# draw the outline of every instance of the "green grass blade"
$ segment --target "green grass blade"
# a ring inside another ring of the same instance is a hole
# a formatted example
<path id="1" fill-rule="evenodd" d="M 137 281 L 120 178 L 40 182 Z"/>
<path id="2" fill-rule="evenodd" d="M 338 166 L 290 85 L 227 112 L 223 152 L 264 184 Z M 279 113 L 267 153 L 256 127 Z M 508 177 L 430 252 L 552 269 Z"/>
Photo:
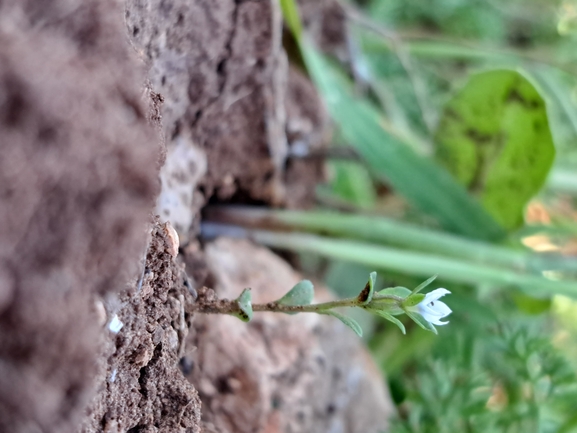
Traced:
<path id="1" fill-rule="evenodd" d="M 445 280 L 476 285 L 485 283 L 502 287 L 516 287 L 535 297 L 546 297 L 556 294 L 563 294 L 568 296 L 577 297 L 577 281 L 554 281 L 541 277 L 485 265 L 476 264 L 453 258 L 447 258 L 429 254 L 418 253 L 353 241 L 332 239 L 313 235 L 292 233 L 288 234 L 254 230 L 248 230 L 244 233 L 256 241 L 268 246 L 318 254 L 328 258 L 348 261 L 376 268 L 400 272 L 421 277 L 429 277 L 434 274 Z"/>
<path id="2" fill-rule="evenodd" d="M 396 191 L 405 197 L 410 203 L 435 217 L 444 227 L 473 238 L 488 239 L 495 239 L 504 236 L 504 231 L 491 217 L 475 199 L 444 170 L 431 161 L 418 155 L 397 137 L 387 132 L 383 126 L 384 122 L 379 113 L 368 103 L 351 96 L 349 83 L 340 76 L 329 62 L 309 47 L 303 46 L 303 52 L 310 72 L 326 102 L 333 119 L 342 131 L 343 135 L 359 152 L 371 168 L 390 183 Z"/>
<path id="3" fill-rule="evenodd" d="M 219 222 L 257 228 L 293 229 L 346 237 L 397 246 L 410 249 L 455 257 L 470 261 L 491 264 L 501 267 L 507 267 L 517 270 L 525 269 L 533 254 L 474 240 L 448 233 L 427 228 L 422 228 L 415 225 L 383 217 L 377 217 L 325 211 L 307 211 L 273 210 L 260 208 L 223 206 L 207 208 L 206 218 Z"/>
<path id="4" fill-rule="evenodd" d="M 297 41 L 300 39 L 302 32 L 302 26 L 299 15 L 298 8 L 294 0 L 280 0 L 281 9 L 286 23 L 293 35 Z"/>

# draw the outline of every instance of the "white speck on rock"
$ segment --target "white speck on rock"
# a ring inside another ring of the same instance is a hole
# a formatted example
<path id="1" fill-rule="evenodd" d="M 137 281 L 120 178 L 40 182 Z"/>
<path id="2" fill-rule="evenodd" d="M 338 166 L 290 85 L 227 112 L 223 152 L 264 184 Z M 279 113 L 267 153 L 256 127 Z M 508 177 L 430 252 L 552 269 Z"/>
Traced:
<path id="1" fill-rule="evenodd" d="M 169 328 L 167 331 L 167 338 L 169 345 L 171 349 L 176 350 L 178 347 L 179 341 L 178 334 L 173 328 Z"/>
<path id="2" fill-rule="evenodd" d="M 121 330 L 124 325 L 120 319 L 119 319 L 117 314 L 115 314 L 111 320 L 108 325 L 108 329 L 113 333 L 116 334 Z"/>

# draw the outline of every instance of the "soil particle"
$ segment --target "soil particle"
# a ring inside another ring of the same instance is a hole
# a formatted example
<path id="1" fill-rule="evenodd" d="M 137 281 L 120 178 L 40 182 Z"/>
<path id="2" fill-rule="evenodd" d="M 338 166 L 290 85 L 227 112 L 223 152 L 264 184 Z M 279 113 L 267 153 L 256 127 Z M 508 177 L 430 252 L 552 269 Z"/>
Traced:
<path id="1" fill-rule="evenodd" d="M 386 431 L 387 421 L 394 409 L 379 372 L 357 336 L 336 319 L 312 314 L 289 315 L 270 313 L 256 313 L 253 319 L 248 325 L 231 316 L 198 315 L 194 320 L 194 333 L 189 334 L 189 342 L 198 349 L 185 357 L 184 363 L 188 365 L 188 376 L 199 392 L 203 405 L 202 421 L 207 432 L 231 433 L 256 432 L 373 432 Z M 285 262 L 265 248 L 243 241 L 221 238 L 206 246 L 207 261 L 219 298 L 235 299 L 244 287 L 252 287 L 253 303 L 267 302 L 279 298 L 301 279 Z M 317 287 L 317 301 L 328 297 L 327 291 Z"/>

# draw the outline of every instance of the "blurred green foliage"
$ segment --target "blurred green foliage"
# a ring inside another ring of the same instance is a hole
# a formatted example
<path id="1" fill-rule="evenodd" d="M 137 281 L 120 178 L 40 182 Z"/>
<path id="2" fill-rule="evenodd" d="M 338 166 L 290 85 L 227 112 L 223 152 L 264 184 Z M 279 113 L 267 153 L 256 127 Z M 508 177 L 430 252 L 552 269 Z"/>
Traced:
<path id="1" fill-rule="evenodd" d="M 531 83 L 521 74 L 512 70 L 495 70 L 474 75 L 458 94 L 447 103 L 440 121 L 436 136 L 436 159 L 477 197 L 493 217 L 506 228 L 513 229 L 522 225 L 525 205 L 541 189 L 553 162 L 555 150 L 548 122 L 544 101 Z"/>
<path id="2" fill-rule="evenodd" d="M 384 286 L 415 287 L 424 268 L 437 266 L 441 283 L 454 293 L 445 299 L 454 312 L 438 337 L 426 334 L 407 321 L 407 337 L 391 326 L 367 317 L 360 318 L 376 361 L 387 375 L 399 414 L 390 432 L 577 432 L 577 304 L 577 234 L 577 0 L 361 0 L 342 3 L 348 31 L 349 62 L 339 64 L 321 53 L 301 30 L 292 0 L 282 0 L 310 75 L 324 98 L 342 141 L 358 151 L 361 160 L 331 161 L 334 177 L 322 190 L 323 202 L 344 204 L 353 215 L 272 215 L 297 230 L 317 235 L 267 235 L 261 239 L 271 245 L 319 255 L 325 259 L 308 266 L 306 271 L 324 274 L 328 283 L 344 296 L 360 287 L 368 269 L 385 276 Z"/>
<path id="3" fill-rule="evenodd" d="M 425 2 L 418 0 L 373 0 L 365 3 L 367 15 L 384 24 L 407 28 L 418 28 L 424 31 L 439 33 L 449 36 L 499 43 L 509 42 L 526 45 L 542 42 L 555 42 L 558 38 L 558 34 L 553 23 L 556 17 L 555 7 L 560 5 L 561 1 L 533 0 L 432 0 Z"/>

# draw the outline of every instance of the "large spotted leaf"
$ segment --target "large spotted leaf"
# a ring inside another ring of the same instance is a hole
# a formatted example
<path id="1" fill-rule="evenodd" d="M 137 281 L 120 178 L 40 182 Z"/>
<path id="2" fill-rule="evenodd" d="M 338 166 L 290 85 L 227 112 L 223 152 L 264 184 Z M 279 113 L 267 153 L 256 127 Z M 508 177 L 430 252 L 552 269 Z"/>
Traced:
<path id="1" fill-rule="evenodd" d="M 555 150 L 548 122 L 545 104 L 535 87 L 519 72 L 511 70 L 497 70 L 474 75 L 467 84 L 446 106 L 438 128 L 436 155 L 437 160 L 472 192 L 477 196 L 492 216 L 506 228 L 513 229 L 522 223 L 524 205 L 542 187 L 554 159 Z"/>

